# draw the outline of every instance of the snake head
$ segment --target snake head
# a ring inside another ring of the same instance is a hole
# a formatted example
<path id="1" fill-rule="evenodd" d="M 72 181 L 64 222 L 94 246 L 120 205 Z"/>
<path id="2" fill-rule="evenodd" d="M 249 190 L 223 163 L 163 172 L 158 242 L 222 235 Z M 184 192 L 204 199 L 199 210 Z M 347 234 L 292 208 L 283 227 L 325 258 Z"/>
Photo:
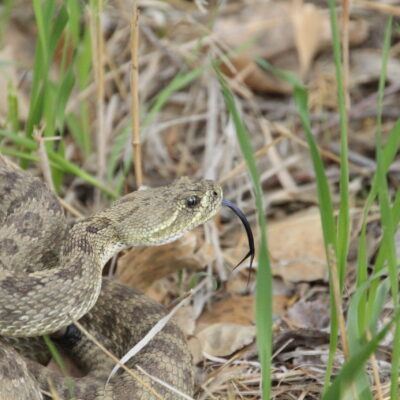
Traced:
<path id="1" fill-rule="evenodd" d="M 214 181 L 201 179 L 197 179 L 186 177 L 182 177 L 175 181 L 172 186 L 176 192 L 176 203 L 179 211 L 176 214 L 176 224 L 182 226 L 182 229 L 186 224 L 190 230 L 212 218 L 220 209 L 222 203 L 223 193 L 221 186 Z"/>
<path id="2" fill-rule="evenodd" d="M 169 185 L 135 192 L 123 197 L 112 206 L 108 213 L 115 222 L 114 227 L 120 240 L 126 247 L 143 245 L 147 246 L 164 244 L 174 241 L 190 230 L 212 218 L 220 209 L 223 195 L 222 188 L 215 182 L 208 180 L 183 177 L 178 179 Z"/>

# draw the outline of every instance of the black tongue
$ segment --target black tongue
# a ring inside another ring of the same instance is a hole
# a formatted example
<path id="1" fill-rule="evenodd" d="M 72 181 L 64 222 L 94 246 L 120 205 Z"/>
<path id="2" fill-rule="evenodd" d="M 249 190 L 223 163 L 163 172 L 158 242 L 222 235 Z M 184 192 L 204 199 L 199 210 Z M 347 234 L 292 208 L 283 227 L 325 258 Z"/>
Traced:
<path id="1" fill-rule="evenodd" d="M 253 233 L 250 226 L 249 222 L 246 217 L 240 209 L 233 203 L 227 200 L 222 200 L 222 204 L 230 208 L 240 219 L 246 231 L 248 240 L 249 250 L 242 260 L 237 264 L 235 268 L 236 268 L 241 264 L 248 258 L 250 257 L 250 268 L 249 281 L 250 279 L 251 273 L 253 269 L 253 262 L 255 254 L 255 250 Z"/>

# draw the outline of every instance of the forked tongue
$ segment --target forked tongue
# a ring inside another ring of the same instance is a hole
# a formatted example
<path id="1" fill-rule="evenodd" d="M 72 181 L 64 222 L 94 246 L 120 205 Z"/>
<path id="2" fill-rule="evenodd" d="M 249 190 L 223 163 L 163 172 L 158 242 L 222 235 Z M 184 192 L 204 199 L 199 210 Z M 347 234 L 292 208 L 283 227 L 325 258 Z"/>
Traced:
<path id="1" fill-rule="evenodd" d="M 249 222 L 246 217 L 240 209 L 233 203 L 227 200 L 222 200 L 222 204 L 228 207 L 238 216 L 242 223 L 246 231 L 247 236 L 248 240 L 249 250 L 242 260 L 237 264 L 235 268 L 236 268 L 241 264 L 248 258 L 250 257 L 250 271 L 248 281 L 250 280 L 251 273 L 253 269 L 253 262 L 255 254 L 254 237 Z"/>

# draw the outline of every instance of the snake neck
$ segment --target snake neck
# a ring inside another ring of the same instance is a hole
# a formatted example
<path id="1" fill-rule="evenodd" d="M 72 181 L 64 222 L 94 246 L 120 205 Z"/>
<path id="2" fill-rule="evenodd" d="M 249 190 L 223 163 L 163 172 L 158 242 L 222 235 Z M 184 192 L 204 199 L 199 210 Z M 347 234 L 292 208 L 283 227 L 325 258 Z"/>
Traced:
<path id="1" fill-rule="evenodd" d="M 71 256 L 79 255 L 82 260 L 82 264 L 88 264 L 82 259 L 89 259 L 92 264 L 91 267 L 95 274 L 101 273 L 103 267 L 108 260 L 119 251 L 127 247 L 120 239 L 115 231 L 112 221 L 105 217 L 100 216 L 98 217 L 91 217 L 76 223 L 72 228 L 61 250 L 63 265 L 70 264 L 69 260 Z"/>

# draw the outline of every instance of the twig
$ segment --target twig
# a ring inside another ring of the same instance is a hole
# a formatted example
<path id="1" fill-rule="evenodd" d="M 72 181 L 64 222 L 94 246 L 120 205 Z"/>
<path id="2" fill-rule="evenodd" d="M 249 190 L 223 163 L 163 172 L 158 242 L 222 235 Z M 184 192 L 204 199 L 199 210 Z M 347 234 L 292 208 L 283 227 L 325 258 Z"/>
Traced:
<path id="1" fill-rule="evenodd" d="M 81 213 L 72 206 L 66 202 L 66 201 L 59 197 L 58 196 L 58 200 L 64 209 L 72 215 L 78 218 L 82 218 L 83 216 L 83 214 Z"/>

